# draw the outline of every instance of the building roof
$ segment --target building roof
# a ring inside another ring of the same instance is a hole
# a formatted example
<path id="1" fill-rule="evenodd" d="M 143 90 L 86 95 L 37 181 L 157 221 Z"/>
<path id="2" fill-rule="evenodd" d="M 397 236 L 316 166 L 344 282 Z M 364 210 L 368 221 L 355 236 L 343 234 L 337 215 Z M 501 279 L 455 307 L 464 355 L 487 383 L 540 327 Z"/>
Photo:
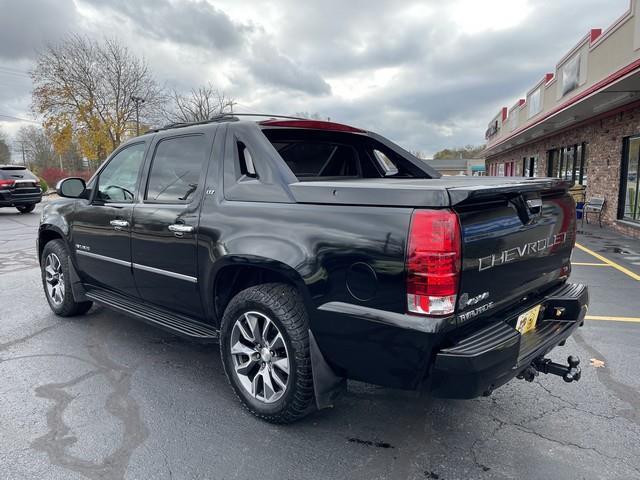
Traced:
<path id="1" fill-rule="evenodd" d="M 636 92 L 640 91 L 640 30 L 634 26 L 640 21 L 638 13 L 640 0 L 631 0 L 628 10 L 606 30 L 592 29 L 568 52 L 560 59 L 552 73 L 546 73 L 527 93 L 524 98 L 518 99 L 512 107 L 503 107 L 491 121 L 486 133 L 487 147 L 484 154 L 489 157 L 594 120 L 599 117 L 609 115 L 640 104 L 640 97 Z"/>

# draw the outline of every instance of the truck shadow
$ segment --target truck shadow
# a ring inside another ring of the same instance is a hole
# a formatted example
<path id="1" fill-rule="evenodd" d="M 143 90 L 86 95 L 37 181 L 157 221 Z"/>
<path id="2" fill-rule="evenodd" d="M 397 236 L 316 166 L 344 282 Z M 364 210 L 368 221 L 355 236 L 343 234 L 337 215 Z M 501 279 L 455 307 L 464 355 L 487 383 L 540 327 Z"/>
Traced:
<path id="1" fill-rule="evenodd" d="M 47 345 L 61 352 L 74 348 L 68 337 L 86 337 L 86 357 L 95 364 L 93 380 L 103 383 L 107 398 L 96 396 L 97 405 L 122 433 L 109 436 L 109 454 L 99 461 L 70 451 L 73 445 L 88 441 L 73 429 L 93 419 L 71 417 L 70 412 L 82 416 L 80 410 L 67 409 L 76 399 L 60 381 L 38 386 L 35 394 L 50 401 L 47 417 L 48 432 L 34 441 L 33 447 L 48 454 L 50 462 L 92 478 L 124 478 L 133 466 L 164 465 L 174 478 L 185 478 L 193 475 L 187 466 L 197 465 L 199 478 L 226 478 L 252 471 L 262 471 L 262 478 L 428 478 L 432 479 L 526 477 L 540 467 L 538 459 L 553 447 L 577 460 L 583 474 L 602 465 L 628 464 L 630 460 L 620 460 L 614 449 L 587 441 L 589 427 L 577 420 L 585 415 L 600 415 L 601 422 L 611 422 L 614 416 L 604 418 L 604 414 L 590 411 L 575 399 L 582 395 L 574 387 L 550 388 L 546 378 L 533 383 L 513 382 L 497 390 L 491 397 L 463 401 L 435 399 L 425 393 L 394 390 L 357 382 L 349 382 L 347 390 L 337 399 L 334 408 L 322 410 L 291 426 L 272 425 L 255 418 L 241 407 L 224 374 L 217 345 L 198 344 L 99 307 L 94 307 L 87 316 L 64 321 L 72 332 Z M 92 395 L 83 384 L 81 377 L 73 384 L 75 395 Z M 518 454 L 523 441 L 534 454 L 524 457 Z M 551 460 L 546 471 L 568 466 Z M 185 441 L 166 443 L 174 437 Z M 629 463 L 627 472 L 637 471 Z M 284 477 L 282 472 L 296 472 Z"/>

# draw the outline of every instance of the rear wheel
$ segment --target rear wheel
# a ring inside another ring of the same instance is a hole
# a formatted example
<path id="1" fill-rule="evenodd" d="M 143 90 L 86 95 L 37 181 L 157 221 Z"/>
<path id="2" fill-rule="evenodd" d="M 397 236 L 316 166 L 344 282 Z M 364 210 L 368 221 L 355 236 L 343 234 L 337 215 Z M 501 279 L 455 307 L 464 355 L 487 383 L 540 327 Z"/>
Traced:
<path id="1" fill-rule="evenodd" d="M 20 213 L 24 213 L 23 214 L 32 212 L 35 208 L 35 204 L 30 204 L 28 205 L 23 205 L 16 207 Z"/>
<path id="2" fill-rule="evenodd" d="M 43 286 L 47 300 L 51 308 L 57 315 L 65 317 L 78 315 L 86 313 L 92 307 L 92 302 L 76 302 L 73 296 L 70 282 L 69 267 L 69 258 L 67 248 L 61 240 L 52 240 L 46 244 L 43 250 L 41 264 L 41 270 Z"/>
<path id="3" fill-rule="evenodd" d="M 305 416 L 314 408 L 314 396 L 309 345 L 307 313 L 297 290 L 287 284 L 271 283 L 249 288 L 239 293 L 232 299 L 224 313 L 221 331 L 221 355 L 226 374 L 235 392 L 248 410 L 256 416 L 273 423 L 291 423 Z"/>

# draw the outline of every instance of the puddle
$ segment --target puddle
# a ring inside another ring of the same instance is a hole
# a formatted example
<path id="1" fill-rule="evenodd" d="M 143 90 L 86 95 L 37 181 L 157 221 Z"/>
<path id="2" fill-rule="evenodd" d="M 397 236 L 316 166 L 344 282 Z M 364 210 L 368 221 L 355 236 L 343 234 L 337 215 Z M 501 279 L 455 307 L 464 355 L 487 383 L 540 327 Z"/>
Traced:
<path id="1" fill-rule="evenodd" d="M 619 247 L 609 247 L 605 246 L 605 248 L 600 249 L 599 252 L 606 253 L 615 253 L 623 255 L 631 255 L 636 253 Z"/>
<path id="2" fill-rule="evenodd" d="M 394 446 L 386 442 L 374 441 L 368 440 L 364 440 L 357 438 L 353 437 L 348 439 L 349 442 L 358 444 L 363 445 L 376 447 L 378 448 L 391 449 L 395 448 Z"/>

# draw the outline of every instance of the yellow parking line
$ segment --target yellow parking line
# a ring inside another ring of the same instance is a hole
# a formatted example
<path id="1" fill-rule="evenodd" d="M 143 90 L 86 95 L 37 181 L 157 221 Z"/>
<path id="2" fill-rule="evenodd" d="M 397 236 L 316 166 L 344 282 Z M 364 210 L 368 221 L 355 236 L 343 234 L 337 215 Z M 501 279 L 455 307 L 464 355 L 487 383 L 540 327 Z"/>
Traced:
<path id="1" fill-rule="evenodd" d="M 640 281 L 640 275 L 637 274 L 620 265 L 593 251 L 577 243 L 576 242 L 576 247 L 585 252 L 591 255 L 601 261 L 618 270 L 632 278 L 637 281 Z"/>
<path id="2" fill-rule="evenodd" d="M 609 316 L 604 316 L 588 315 L 584 317 L 586 320 L 607 321 L 612 321 L 629 322 L 640 323 L 640 318 L 636 317 L 631 317 Z"/>
<path id="3" fill-rule="evenodd" d="M 599 263 L 579 262 L 571 262 L 572 265 L 581 266 L 588 266 L 609 267 L 611 266 L 605 263 Z"/>

